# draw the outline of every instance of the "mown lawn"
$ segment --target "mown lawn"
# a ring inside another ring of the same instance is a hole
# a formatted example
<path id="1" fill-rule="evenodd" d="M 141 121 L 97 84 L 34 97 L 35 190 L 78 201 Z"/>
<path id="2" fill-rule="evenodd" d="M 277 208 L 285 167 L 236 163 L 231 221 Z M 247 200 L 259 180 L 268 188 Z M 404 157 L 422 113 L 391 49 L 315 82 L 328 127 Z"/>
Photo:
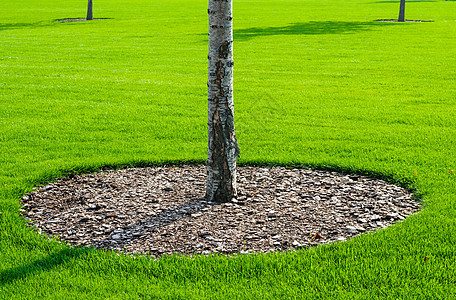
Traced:
<path id="1" fill-rule="evenodd" d="M 207 149 L 207 1 L 185 0 L 94 0 L 94 18 L 108 18 L 86 22 L 60 23 L 56 19 L 85 17 L 87 1 L 4 0 L 0 4 L 0 208 L 0 298 L 124 299 L 147 298 L 174 299 L 212 298 L 217 299 L 333 298 L 450 299 L 456 295 L 456 1 L 406 1 L 406 19 L 434 21 L 419 23 L 381 23 L 373 20 L 398 18 L 399 1 L 337 0 L 234 0 L 235 70 L 235 103 L 237 134 L 241 149 L 240 163 L 299 165 L 371 174 L 414 188 L 424 204 L 421 212 L 392 227 L 347 241 L 296 252 L 226 257 L 166 257 L 159 261 L 87 248 L 72 248 L 31 231 L 20 215 L 20 198 L 35 186 L 67 174 L 93 171 L 103 167 L 140 166 L 179 161 L 204 162 Z"/>

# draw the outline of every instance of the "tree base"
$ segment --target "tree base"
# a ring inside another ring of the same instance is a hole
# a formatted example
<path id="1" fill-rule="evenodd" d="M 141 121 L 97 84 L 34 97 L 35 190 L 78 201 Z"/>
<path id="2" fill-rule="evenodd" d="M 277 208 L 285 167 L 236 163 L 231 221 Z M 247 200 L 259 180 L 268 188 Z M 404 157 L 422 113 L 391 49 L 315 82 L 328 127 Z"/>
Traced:
<path id="1" fill-rule="evenodd" d="M 35 222 L 29 224 L 48 234 L 74 245 L 92 245 L 98 248 L 146 254 L 156 257 L 166 254 L 178 253 L 182 254 L 243 253 L 281 251 L 304 248 L 330 242 L 342 241 L 367 231 L 372 231 L 388 226 L 418 211 L 420 206 L 409 191 L 386 182 L 363 176 L 285 167 L 238 167 L 239 196 L 228 203 L 212 203 L 200 197 L 204 194 L 206 177 L 205 166 L 178 166 L 106 171 L 98 174 L 78 175 L 51 183 L 23 197 L 24 217 Z"/>
<path id="2" fill-rule="evenodd" d="M 412 20 L 398 21 L 398 19 L 378 19 L 374 21 L 381 22 L 396 22 L 400 23 L 407 22 L 419 23 L 426 22 L 435 22 L 431 20 Z"/>
<path id="3" fill-rule="evenodd" d="M 60 22 L 73 22 L 88 21 L 86 18 L 67 18 L 65 19 L 58 19 L 55 21 Z M 100 20 L 113 19 L 111 18 L 92 18 L 94 19 L 90 20 L 89 21 L 96 20 Z"/>

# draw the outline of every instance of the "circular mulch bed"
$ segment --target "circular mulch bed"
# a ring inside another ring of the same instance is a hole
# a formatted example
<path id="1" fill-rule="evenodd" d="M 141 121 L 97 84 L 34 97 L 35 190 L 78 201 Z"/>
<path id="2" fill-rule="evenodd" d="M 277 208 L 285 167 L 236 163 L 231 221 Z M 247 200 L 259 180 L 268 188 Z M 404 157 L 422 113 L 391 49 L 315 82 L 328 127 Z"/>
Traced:
<path id="1" fill-rule="evenodd" d="M 93 18 L 92 20 L 88 20 L 85 18 L 69 18 L 65 19 L 59 19 L 55 21 L 62 22 L 76 22 L 85 21 L 100 20 L 104 20 L 109 19 L 111 18 Z"/>
<path id="2" fill-rule="evenodd" d="M 238 167 L 238 198 L 232 202 L 223 204 L 208 202 L 204 199 L 206 174 L 205 167 L 188 165 L 179 167 L 135 168 L 109 171 L 60 179 L 23 197 L 23 216 L 38 230 L 74 245 L 86 245 L 132 253 L 147 253 L 155 257 L 173 253 L 190 254 L 266 252 L 302 248 L 319 244 L 345 240 L 365 232 L 384 228 L 418 211 L 420 205 L 412 199 L 412 194 L 407 190 L 381 180 L 360 176 L 313 170 L 278 167 Z"/>
<path id="3" fill-rule="evenodd" d="M 407 22 L 405 23 L 410 22 L 418 23 L 425 22 L 434 22 L 431 20 L 406 20 L 403 22 L 399 22 L 398 19 L 379 19 L 374 21 L 381 22 L 395 22 L 402 23 Z"/>

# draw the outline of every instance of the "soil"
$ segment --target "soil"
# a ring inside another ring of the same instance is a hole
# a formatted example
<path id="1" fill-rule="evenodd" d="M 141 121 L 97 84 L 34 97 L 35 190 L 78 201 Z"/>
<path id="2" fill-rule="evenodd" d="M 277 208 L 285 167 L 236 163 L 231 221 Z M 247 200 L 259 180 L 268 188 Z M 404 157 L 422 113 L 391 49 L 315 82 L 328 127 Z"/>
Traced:
<path id="1" fill-rule="evenodd" d="M 207 202 L 204 197 L 206 175 L 204 166 L 187 165 L 178 167 L 136 168 L 109 171 L 60 179 L 23 197 L 23 216 L 41 233 L 53 236 L 72 245 L 82 245 L 131 253 L 143 253 L 156 257 L 166 254 L 246 253 L 280 251 L 303 248 L 325 243 L 343 241 L 364 233 L 381 229 L 400 221 L 419 210 L 420 204 L 413 199 L 410 191 L 384 181 L 367 177 L 306 169 L 297 169 L 281 167 L 238 167 L 238 198 L 228 203 Z"/>

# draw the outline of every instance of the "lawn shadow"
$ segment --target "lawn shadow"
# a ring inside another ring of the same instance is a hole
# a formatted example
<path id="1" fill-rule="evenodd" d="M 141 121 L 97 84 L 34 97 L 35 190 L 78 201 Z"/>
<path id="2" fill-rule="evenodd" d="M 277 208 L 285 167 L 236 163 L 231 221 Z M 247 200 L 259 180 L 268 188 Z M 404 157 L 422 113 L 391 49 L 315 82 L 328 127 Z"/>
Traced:
<path id="1" fill-rule="evenodd" d="M 0 31 L 12 30 L 19 29 L 34 28 L 50 26 L 52 26 L 56 23 L 47 23 L 43 21 L 39 21 L 41 22 L 29 23 L 0 23 Z M 76 21 L 86 21 L 86 19 L 84 18 L 67 18 L 63 19 L 57 19 L 52 21 L 55 22 L 60 22 L 62 23 Z M 114 18 L 94 18 L 95 22 L 97 20 L 110 20 Z"/>
<path id="2" fill-rule="evenodd" d="M 5 285 L 12 282 L 16 280 L 23 279 L 27 277 L 38 273 L 47 271 L 52 269 L 67 262 L 72 259 L 77 258 L 87 253 L 91 249 L 87 248 L 72 248 L 68 249 L 65 249 L 49 255 L 43 258 L 38 259 L 32 262 L 0 272 L 0 286 Z"/>
<path id="3" fill-rule="evenodd" d="M 21 29 L 33 27 L 37 27 L 46 26 L 41 23 L 42 22 L 39 22 L 35 23 L 0 23 L 0 31 L 7 30 Z"/>
<path id="4" fill-rule="evenodd" d="M 287 26 L 275 27 L 255 27 L 244 29 L 240 29 L 234 30 L 234 40 L 246 40 L 257 37 L 264 36 L 293 35 L 312 35 L 335 34 L 347 34 L 371 30 L 375 27 L 382 26 L 387 26 L 392 24 L 373 22 L 357 22 L 335 21 L 309 21 L 311 22 L 299 23 L 294 23 Z"/>

